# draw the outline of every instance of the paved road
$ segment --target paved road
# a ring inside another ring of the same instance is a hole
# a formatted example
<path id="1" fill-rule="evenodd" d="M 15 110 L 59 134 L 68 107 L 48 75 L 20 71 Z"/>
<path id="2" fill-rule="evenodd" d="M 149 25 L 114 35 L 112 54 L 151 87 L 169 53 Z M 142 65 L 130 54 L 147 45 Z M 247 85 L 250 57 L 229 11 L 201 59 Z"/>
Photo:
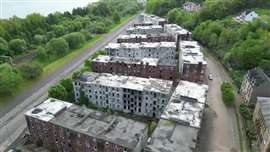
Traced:
<path id="1" fill-rule="evenodd" d="M 103 49 L 105 45 L 112 41 L 121 33 L 125 32 L 126 28 L 130 26 L 137 20 L 137 15 L 127 23 L 114 32 L 107 34 L 104 39 L 99 41 L 94 45 L 83 53 L 72 60 L 66 64 L 61 68 L 47 78 L 37 83 L 32 87 L 15 97 L 12 102 L 11 102 L 5 106 L 0 107 L 0 151 L 4 151 L 7 146 L 19 136 L 26 127 L 26 125 L 23 114 L 29 109 L 43 101 L 47 98 L 47 91 L 50 85 L 51 85 L 58 81 L 80 67 L 88 57 L 96 51 Z"/>
<path id="2" fill-rule="evenodd" d="M 208 102 L 209 106 L 206 110 L 204 121 L 203 120 L 200 141 L 199 148 L 200 146 L 200 152 L 240 152 L 239 138 L 238 135 L 237 123 L 234 110 L 233 108 L 227 108 L 223 103 L 221 94 L 220 87 L 223 81 L 227 81 L 232 82 L 229 76 L 224 69 L 216 59 L 211 56 L 207 57 L 208 65 L 208 69 L 213 75 L 213 80 L 209 82 Z"/>

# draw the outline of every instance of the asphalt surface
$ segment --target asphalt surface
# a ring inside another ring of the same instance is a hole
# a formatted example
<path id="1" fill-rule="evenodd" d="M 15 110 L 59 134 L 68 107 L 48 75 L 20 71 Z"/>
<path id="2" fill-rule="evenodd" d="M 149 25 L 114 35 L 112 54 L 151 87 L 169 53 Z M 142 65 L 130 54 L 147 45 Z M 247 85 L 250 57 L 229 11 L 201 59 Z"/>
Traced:
<path id="1" fill-rule="evenodd" d="M 26 127 L 26 123 L 24 119 L 24 113 L 31 108 L 45 100 L 47 97 L 47 91 L 49 87 L 64 77 L 68 75 L 77 69 L 84 64 L 84 60 L 88 59 L 94 52 L 103 49 L 108 43 L 112 41 L 120 34 L 126 32 L 124 31 L 136 21 L 138 16 L 136 16 L 115 31 L 105 35 L 105 38 L 99 41 L 90 48 L 80 55 L 76 57 L 70 61 L 58 70 L 49 76 L 45 79 L 40 81 L 35 84 L 30 88 L 17 95 L 12 101 L 5 105 L 0 107 L 0 151 L 4 151 L 4 149 L 8 146 L 24 131 Z"/>
<path id="2" fill-rule="evenodd" d="M 222 65 L 220 64 L 218 60 L 213 57 L 209 55 L 207 58 L 208 66 L 207 73 L 211 72 L 213 76 L 213 80 L 209 80 L 208 83 L 209 87 L 208 96 L 207 101 L 208 99 L 208 108 L 206 108 L 203 122 L 202 123 L 202 129 L 201 127 L 199 146 L 200 152 L 240 152 L 239 138 L 238 133 L 237 122 L 234 108 L 226 107 L 222 99 L 222 95 L 220 89 L 221 84 L 225 81 L 232 82 L 229 76 Z"/>

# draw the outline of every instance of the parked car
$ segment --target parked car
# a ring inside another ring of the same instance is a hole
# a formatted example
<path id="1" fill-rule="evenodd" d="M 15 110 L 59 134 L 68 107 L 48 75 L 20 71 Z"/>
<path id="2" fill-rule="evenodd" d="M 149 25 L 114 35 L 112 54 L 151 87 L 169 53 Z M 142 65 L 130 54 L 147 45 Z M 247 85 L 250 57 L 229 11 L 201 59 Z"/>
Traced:
<path id="1" fill-rule="evenodd" d="M 209 81 L 210 80 L 213 80 L 213 75 L 210 73 L 208 76 Z"/>

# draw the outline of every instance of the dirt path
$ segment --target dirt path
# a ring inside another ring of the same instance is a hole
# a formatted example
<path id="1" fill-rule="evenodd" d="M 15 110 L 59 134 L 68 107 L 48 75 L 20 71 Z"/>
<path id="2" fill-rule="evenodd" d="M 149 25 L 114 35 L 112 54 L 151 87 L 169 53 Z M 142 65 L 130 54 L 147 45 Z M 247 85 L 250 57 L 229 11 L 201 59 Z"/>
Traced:
<path id="1" fill-rule="evenodd" d="M 208 103 L 209 107 L 206 110 L 204 120 L 202 126 L 200 141 L 199 147 L 201 152 L 240 152 L 239 138 L 238 135 L 237 123 L 235 115 L 235 112 L 233 108 L 228 108 L 223 104 L 220 88 L 222 82 L 226 81 L 230 81 L 230 78 L 226 72 L 216 59 L 211 56 L 207 57 L 208 65 L 208 69 L 213 75 L 213 80 L 209 82 Z"/>

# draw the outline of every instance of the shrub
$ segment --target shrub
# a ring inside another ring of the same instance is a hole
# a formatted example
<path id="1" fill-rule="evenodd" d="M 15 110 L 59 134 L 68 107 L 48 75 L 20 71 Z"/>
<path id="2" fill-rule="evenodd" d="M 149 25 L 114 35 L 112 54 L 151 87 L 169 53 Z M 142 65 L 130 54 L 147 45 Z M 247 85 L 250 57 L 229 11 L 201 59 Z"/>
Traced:
<path id="1" fill-rule="evenodd" d="M 227 106 L 232 105 L 234 101 L 234 95 L 233 88 L 231 84 L 227 82 L 223 82 L 223 84 L 221 86 L 222 97 L 224 102 Z"/>
<path id="2" fill-rule="evenodd" d="M 19 84 L 22 80 L 21 76 L 18 74 L 17 70 L 10 65 L 6 63 L 0 65 L 0 95 L 6 96 L 7 95 L 12 95 L 15 91 L 18 88 Z"/>
<path id="3" fill-rule="evenodd" d="M 10 50 L 14 51 L 13 54 L 20 54 L 27 49 L 25 40 L 21 39 L 14 39 L 9 42 L 9 46 Z"/>
<path id="4" fill-rule="evenodd" d="M 66 100 L 68 93 L 64 87 L 64 86 L 61 85 L 61 84 L 57 84 L 59 85 L 51 86 L 48 91 L 48 96 L 52 98 L 55 98 L 61 100 Z"/>
<path id="5" fill-rule="evenodd" d="M 65 39 L 61 38 L 55 38 L 51 39 L 47 44 L 46 47 L 46 51 L 53 54 L 58 57 L 60 56 L 64 56 L 68 51 L 69 50 L 69 46 Z"/>
<path id="6" fill-rule="evenodd" d="M 62 37 L 67 41 L 67 42 L 69 46 L 69 48 L 74 49 L 78 48 L 83 44 L 85 43 L 85 38 L 83 34 L 79 32 L 75 32 L 68 34 Z"/>
<path id="7" fill-rule="evenodd" d="M 24 78 L 29 79 L 35 79 L 37 78 L 42 74 L 43 70 L 41 66 L 37 64 L 31 63 L 32 64 L 25 63 L 19 66 L 19 70 Z"/>
<path id="8" fill-rule="evenodd" d="M 148 125 L 148 136 L 152 136 L 151 135 L 154 131 L 157 126 L 157 123 L 153 121 L 151 121 Z"/>

